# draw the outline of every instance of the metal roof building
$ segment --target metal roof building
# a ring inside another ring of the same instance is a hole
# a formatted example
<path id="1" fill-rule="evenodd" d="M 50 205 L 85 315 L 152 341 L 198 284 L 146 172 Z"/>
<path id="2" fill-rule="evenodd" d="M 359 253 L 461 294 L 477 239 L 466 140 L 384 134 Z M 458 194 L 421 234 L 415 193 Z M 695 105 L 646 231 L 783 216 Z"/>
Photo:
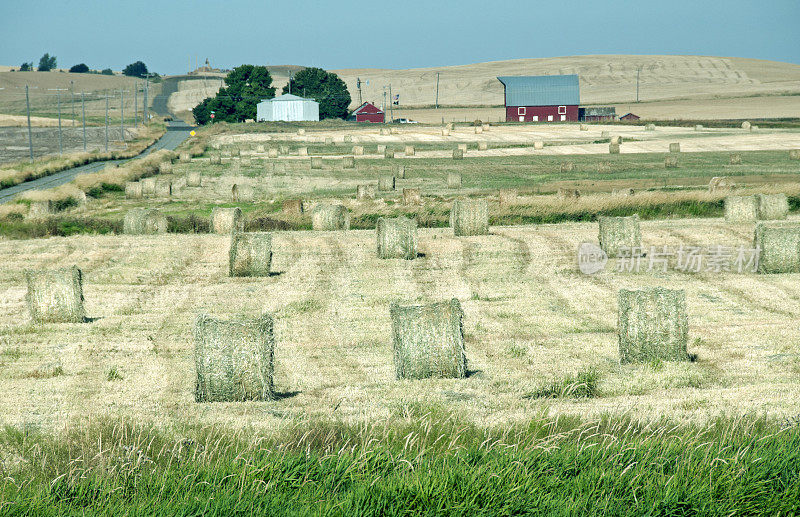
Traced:
<path id="1" fill-rule="evenodd" d="M 505 103 L 508 121 L 531 121 L 535 122 L 554 121 L 578 121 L 578 107 L 580 100 L 579 75 L 571 75 L 523 76 L 503 76 L 496 78 L 505 86 Z"/>
<path id="2" fill-rule="evenodd" d="M 290 94 L 286 94 L 281 96 L 261 101 L 257 106 L 257 121 L 319 121 L 319 104 L 312 99 L 307 99 Z"/>

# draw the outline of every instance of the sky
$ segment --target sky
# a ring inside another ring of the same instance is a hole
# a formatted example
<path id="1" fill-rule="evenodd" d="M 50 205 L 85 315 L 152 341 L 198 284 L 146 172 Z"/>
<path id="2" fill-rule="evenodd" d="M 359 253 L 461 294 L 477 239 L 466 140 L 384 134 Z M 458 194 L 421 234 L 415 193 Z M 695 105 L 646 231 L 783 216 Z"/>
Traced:
<path id="1" fill-rule="evenodd" d="M 57 56 L 59 68 L 85 62 L 92 69 L 119 69 L 136 60 L 144 61 L 150 70 L 163 74 L 181 74 L 208 58 L 214 67 L 231 68 L 240 64 L 317 66 L 328 69 L 355 68 L 423 68 L 512 59 L 593 54 L 682 54 L 756 58 L 800 64 L 800 0 L 715 0 L 563 1 L 443 0 L 375 1 L 339 0 L 335 2 L 310 1 L 198 0 L 0 0 L 0 65 L 17 66 L 24 61 L 37 61 L 44 52 Z"/>

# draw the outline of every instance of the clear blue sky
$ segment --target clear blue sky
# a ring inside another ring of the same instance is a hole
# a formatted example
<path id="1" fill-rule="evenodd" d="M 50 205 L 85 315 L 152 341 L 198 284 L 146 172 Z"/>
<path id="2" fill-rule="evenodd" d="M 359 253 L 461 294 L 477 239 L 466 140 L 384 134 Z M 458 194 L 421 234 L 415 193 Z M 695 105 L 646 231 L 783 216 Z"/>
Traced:
<path id="1" fill-rule="evenodd" d="M 779 0 L 567 1 L 415 0 L 394 2 L 342 0 L 336 2 L 227 0 L 103 0 L 0 0 L 0 65 L 18 65 L 24 61 L 35 61 L 46 51 L 57 56 L 60 68 L 83 62 L 95 69 L 109 67 L 117 70 L 141 58 L 152 71 L 169 74 L 183 73 L 189 68 L 189 57 L 210 58 L 212 65 L 227 68 L 242 64 L 299 64 L 333 69 L 359 67 L 403 68 L 453 65 L 503 59 L 591 54 L 687 54 L 748 57 L 800 63 L 800 0 Z"/>

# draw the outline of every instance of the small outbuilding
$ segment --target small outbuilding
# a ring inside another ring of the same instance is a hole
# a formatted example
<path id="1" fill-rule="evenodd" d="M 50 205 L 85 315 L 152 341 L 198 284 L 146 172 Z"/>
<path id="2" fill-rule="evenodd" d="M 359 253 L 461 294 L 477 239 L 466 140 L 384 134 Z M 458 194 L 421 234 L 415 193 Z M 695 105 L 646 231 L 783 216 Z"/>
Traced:
<path id="1" fill-rule="evenodd" d="M 371 103 L 365 101 L 360 107 L 353 111 L 348 120 L 359 122 L 380 123 L 385 123 L 385 115 L 384 111 L 378 108 Z"/>
<path id="2" fill-rule="evenodd" d="M 303 98 L 290 94 L 287 94 L 271 99 L 264 100 L 257 104 L 257 121 L 319 121 L 319 104 L 312 99 Z"/>
<path id="3" fill-rule="evenodd" d="M 641 118 L 640 117 L 632 113 L 628 113 L 620 117 L 620 120 L 625 121 L 637 121 Z"/>
<path id="4" fill-rule="evenodd" d="M 581 121 L 590 122 L 595 122 L 612 121 L 616 120 L 616 112 L 615 107 L 583 107 L 579 109 L 579 117 Z"/>

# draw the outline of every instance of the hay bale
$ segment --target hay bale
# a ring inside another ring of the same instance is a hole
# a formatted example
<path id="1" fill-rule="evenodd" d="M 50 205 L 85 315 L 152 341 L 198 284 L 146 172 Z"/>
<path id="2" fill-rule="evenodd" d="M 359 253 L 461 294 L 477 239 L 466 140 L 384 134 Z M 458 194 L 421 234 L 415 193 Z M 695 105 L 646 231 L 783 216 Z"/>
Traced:
<path id="1" fill-rule="evenodd" d="M 732 223 L 749 222 L 757 221 L 758 217 L 759 202 L 757 197 L 753 195 L 745 196 L 737 196 L 731 195 L 726 197 L 724 201 L 725 211 L 725 220 Z"/>
<path id="2" fill-rule="evenodd" d="M 751 124 L 749 121 L 745 121 L 741 123 L 741 128 L 745 130 L 750 130 L 751 128 Z"/>
<path id="3" fill-rule="evenodd" d="M 566 161 L 568 162 L 561 162 L 560 165 L 560 172 L 572 172 L 574 171 L 575 167 L 574 163 L 570 161 Z"/>
<path id="4" fill-rule="evenodd" d="M 610 142 L 612 144 L 620 144 L 623 142 L 623 138 L 620 136 L 616 135 L 611 137 Z"/>
<path id="5" fill-rule="evenodd" d="M 260 144 L 256 146 L 256 152 L 259 153 L 264 153 L 266 150 L 265 146 L 262 144 Z"/>
<path id="6" fill-rule="evenodd" d="M 800 149 L 794 149 L 789 151 L 789 159 L 792 160 L 800 160 Z"/>
<path id="7" fill-rule="evenodd" d="M 270 147 L 268 151 L 268 158 L 278 158 L 279 154 L 278 149 L 274 147 Z"/>
<path id="8" fill-rule="evenodd" d="M 403 198 L 403 203 L 406 205 L 421 205 L 421 194 L 419 188 L 405 188 L 402 190 Z"/>
<path id="9" fill-rule="evenodd" d="M 330 146 L 330 145 L 334 145 L 334 142 L 332 137 L 325 137 L 324 142 L 324 144 Z"/>
<path id="10" fill-rule="evenodd" d="M 380 217 L 377 222 L 376 228 L 377 244 L 377 256 L 381 259 L 402 259 L 411 260 L 417 258 L 417 224 L 415 220 L 400 216 L 396 218 L 388 218 Z"/>
<path id="11" fill-rule="evenodd" d="M 187 162 L 185 163 L 191 162 L 192 158 L 190 153 L 188 152 L 181 152 L 179 156 L 180 161 L 183 162 Z"/>
<path id="12" fill-rule="evenodd" d="M 534 141 L 533 146 L 534 150 L 542 150 L 544 147 L 544 142 L 542 141 Z"/>
<path id="13" fill-rule="evenodd" d="M 289 154 L 290 150 L 289 146 L 285 144 L 281 145 L 279 145 L 278 149 L 280 154 L 287 155 Z"/>
<path id="14" fill-rule="evenodd" d="M 244 201 L 249 202 L 254 200 L 255 194 L 253 186 L 245 184 L 233 184 L 231 190 L 231 200 L 234 202 L 240 202 Z"/>
<path id="15" fill-rule="evenodd" d="M 342 142 L 345 143 L 350 143 L 353 141 L 351 135 L 344 135 L 342 138 Z"/>
<path id="16" fill-rule="evenodd" d="M 156 178 L 152 177 L 144 178 L 140 180 L 142 187 L 142 191 L 143 197 L 151 197 L 155 195 L 156 182 Z"/>
<path id="17" fill-rule="evenodd" d="M 128 211 L 125 215 L 123 221 L 123 233 L 130 235 L 145 235 L 166 234 L 168 227 L 167 218 L 159 211 L 155 209 L 143 208 L 135 208 Z"/>
<path id="18" fill-rule="evenodd" d="M 308 147 L 299 147 L 298 150 L 298 155 L 301 156 L 308 156 Z"/>
<path id="19" fill-rule="evenodd" d="M 355 167 L 355 161 L 354 156 L 344 156 L 342 159 L 342 168 L 345 169 L 354 169 Z"/>
<path id="20" fill-rule="evenodd" d="M 138 182 L 126 182 L 125 189 L 125 195 L 126 199 L 141 199 L 143 196 L 142 185 Z"/>
<path id="21" fill-rule="evenodd" d="M 359 201 L 375 199 L 377 191 L 376 185 L 372 184 L 363 184 L 361 185 L 357 185 L 357 190 L 356 197 Z"/>
<path id="22" fill-rule="evenodd" d="M 660 361 L 689 361 L 687 348 L 688 338 L 688 321 L 685 290 L 675 290 L 657 287 L 633 290 L 621 289 L 618 296 L 618 344 L 621 364 Z"/>
<path id="23" fill-rule="evenodd" d="M 463 159 L 464 153 L 461 149 L 453 149 L 452 156 L 453 160 L 459 160 Z"/>
<path id="24" fill-rule="evenodd" d="M 502 205 L 514 204 L 518 198 L 518 193 L 517 189 L 500 189 L 498 193 L 499 203 Z"/>
<path id="25" fill-rule="evenodd" d="M 483 132 L 483 127 L 481 126 L 475 126 L 474 129 L 474 133 L 477 134 L 482 134 Z"/>
<path id="26" fill-rule="evenodd" d="M 742 157 L 741 153 L 731 153 L 729 157 L 729 164 L 732 165 L 741 165 L 742 163 Z"/>
<path id="27" fill-rule="evenodd" d="M 321 169 L 323 168 L 323 164 L 322 157 L 318 156 L 312 156 L 310 159 L 310 168 L 313 169 Z"/>
<path id="28" fill-rule="evenodd" d="M 154 197 L 159 198 L 170 198 L 172 195 L 172 181 L 163 179 L 158 179 L 155 184 L 154 193 Z"/>
<path id="29" fill-rule="evenodd" d="M 465 378 L 467 373 L 467 362 L 465 353 L 462 321 L 463 312 L 457 298 L 449 301 L 429 304 L 401 305 L 393 302 L 390 307 L 390 316 L 392 320 L 394 361 L 397 379 L 456 378 Z"/>
<path id="30" fill-rule="evenodd" d="M 447 184 L 448 188 L 462 188 L 462 174 L 454 172 L 449 172 L 447 178 Z"/>
<path id="31" fill-rule="evenodd" d="M 213 233 L 222 234 L 229 234 L 235 232 L 241 232 L 244 228 L 244 223 L 241 209 L 237 207 L 213 207 L 210 219 L 210 228 Z"/>
<path id="32" fill-rule="evenodd" d="M 589 130 L 589 126 L 585 124 L 580 124 L 579 129 L 581 131 L 587 131 Z"/>
<path id="33" fill-rule="evenodd" d="M 757 132 L 759 130 L 759 126 L 757 125 L 752 125 L 750 129 L 751 132 Z"/>
<path id="34" fill-rule="evenodd" d="M 313 230 L 322 231 L 345 230 L 349 230 L 350 220 L 350 214 L 345 206 L 321 203 L 316 205 L 312 211 L 312 226 Z"/>
<path id="35" fill-rule="evenodd" d="M 377 154 L 383 154 L 386 152 L 387 146 L 385 145 L 377 145 Z"/>
<path id="36" fill-rule="evenodd" d="M 729 188 L 733 186 L 733 184 L 729 182 L 728 178 L 723 176 L 724 177 L 712 177 L 709 183 L 709 192 L 715 192 L 718 190 L 725 189 Z"/>
<path id="37" fill-rule="evenodd" d="M 31 201 L 26 218 L 30 220 L 45 219 L 56 213 L 55 202 L 51 200 Z"/>
<path id="38" fill-rule="evenodd" d="M 581 197 L 580 190 L 572 188 L 560 187 L 557 192 L 557 197 L 561 199 L 576 199 Z"/>
<path id="39" fill-rule="evenodd" d="M 393 159 L 395 155 L 394 150 L 390 148 L 385 148 L 384 151 L 384 159 Z"/>
<path id="40" fill-rule="evenodd" d="M 266 313 L 256 318 L 243 318 L 227 320 L 216 319 L 204 314 L 198 315 L 194 327 L 196 377 L 195 398 L 196 402 L 234 402 L 250 400 L 270 400 L 275 398 L 273 383 L 274 359 L 274 334 L 272 317 Z"/>
<path id="41" fill-rule="evenodd" d="M 160 174 L 171 174 L 173 171 L 173 165 L 171 161 L 164 161 L 159 164 L 158 169 Z"/>
<path id="42" fill-rule="evenodd" d="M 483 129 L 483 131 L 489 131 L 490 127 L 490 124 L 488 123 L 486 123 L 482 125 Z"/>
<path id="43" fill-rule="evenodd" d="M 669 144 L 669 152 L 672 153 L 679 153 L 680 151 L 680 143 L 676 142 L 674 142 Z"/>
<path id="44" fill-rule="evenodd" d="M 601 131 L 601 133 L 600 137 L 604 139 L 606 138 L 610 138 L 610 134 L 609 131 Z"/>
<path id="45" fill-rule="evenodd" d="M 634 216 L 622 217 L 599 216 L 598 220 L 599 224 L 599 241 L 601 249 L 610 257 L 618 257 L 622 248 L 630 249 L 641 247 L 641 234 L 638 215 L 632 215 Z"/>
<path id="46" fill-rule="evenodd" d="M 395 190 L 395 177 L 390 175 L 380 175 L 378 183 L 378 190 L 383 191 L 391 191 Z"/>
<path id="47" fill-rule="evenodd" d="M 703 130 L 704 129 L 703 125 L 698 124 L 694 126 L 694 130 L 697 131 Z"/>
<path id="48" fill-rule="evenodd" d="M 270 275 L 270 268 L 272 257 L 272 234 L 263 232 L 246 233 L 234 231 L 231 235 L 231 241 L 229 253 L 229 277 L 266 277 Z"/>
<path id="49" fill-rule="evenodd" d="M 380 135 L 383 136 L 388 136 L 392 133 L 391 132 L 390 128 L 382 128 L 384 127 L 380 128 Z"/>
<path id="50" fill-rule="evenodd" d="M 48 270 L 24 270 L 27 286 L 26 302 L 32 319 L 36 323 L 52 322 L 69 323 L 67 322 L 79 323 L 85 321 L 84 300 L 82 286 L 82 272 L 75 266 L 67 268 Z"/>
<path id="51" fill-rule="evenodd" d="M 655 131 L 656 127 L 655 124 L 648 124 L 645 126 L 645 130 L 648 131 Z"/>
<path id="52" fill-rule="evenodd" d="M 300 128 L 299 130 L 298 128 L 297 134 L 302 136 L 306 134 L 306 130 L 302 128 Z"/>
<path id="53" fill-rule="evenodd" d="M 625 188 L 621 189 L 613 189 L 612 192 L 612 196 L 621 197 L 626 197 L 633 196 L 635 193 L 634 189 L 630 188 Z"/>
<path id="54" fill-rule="evenodd" d="M 241 156 L 241 152 L 239 148 L 233 148 L 231 151 L 231 156 L 234 157 L 239 157 Z"/>
<path id="55" fill-rule="evenodd" d="M 353 155 L 358 156 L 363 156 L 364 154 L 364 147 L 360 145 L 355 145 L 357 146 L 353 146 L 352 151 Z"/>
<path id="56" fill-rule="evenodd" d="M 460 198 L 454 200 L 450 215 L 450 226 L 453 228 L 455 236 L 487 235 L 489 228 L 488 203 L 486 199 L 478 199 Z"/>
<path id="57" fill-rule="evenodd" d="M 665 157 L 665 168 L 677 168 L 678 166 L 678 160 L 677 156 L 669 155 Z"/>
<path id="58" fill-rule="evenodd" d="M 219 142 L 215 142 L 211 144 L 212 149 L 216 150 L 220 150 L 221 149 L 221 145 Z"/>
<path id="59" fill-rule="evenodd" d="M 450 136 L 450 131 L 452 131 L 448 128 L 442 128 L 441 133 L 442 136 Z"/>
<path id="60" fill-rule="evenodd" d="M 489 143 L 481 141 L 483 142 L 478 142 L 478 150 L 480 151 L 484 151 L 488 150 L 488 144 Z"/>
<path id="61" fill-rule="evenodd" d="M 457 148 L 463 152 L 465 155 L 468 149 L 468 144 L 464 143 L 460 143 Z"/>
<path id="62" fill-rule="evenodd" d="M 610 143 L 609 146 L 609 154 L 620 154 L 620 144 Z"/>
<path id="63" fill-rule="evenodd" d="M 758 220 L 779 220 L 786 219 L 788 215 L 789 209 L 788 199 L 786 195 L 781 192 L 776 194 L 759 194 L 756 196 L 758 200 Z"/>
<path id="64" fill-rule="evenodd" d="M 186 187 L 200 187 L 202 182 L 201 179 L 201 175 L 197 172 L 189 172 L 186 177 Z"/>
<path id="65" fill-rule="evenodd" d="M 415 147 L 411 145 L 407 145 L 405 146 L 404 155 L 407 156 L 415 156 Z"/>
<path id="66" fill-rule="evenodd" d="M 220 155 L 216 154 L 210 156 L 210 164 L 213 165 L 221 165 L 222 161 L 222 159 Z"/>
<path id="67" fill-rule="evenodd" d="M 396 163 L 393 167 L 393 172 L 395 176 L 395 177 L 404 179 L 406 177 L 405 172 L 405 165 L 397 164 Z"/>
<path id="68" fill-rule="evenodd" d="M 302 200 L 298 199 L 289 199 L 283 201 L 282 208 L 282 212 L 285 214 L 291 214 L 298 215 L 303 213 L 303 205 Z"/>
<path id="69" fill-rule="evenodd" d="M 771 223 L 758 223 L 755 228 L 754 241 L 754 249 L 760 249 L 760 255 L 758 269 L 759 273 L 795 273 L 800 272 L 800 226 L 796 223 Z"/>
<path id="70" fill-rule="evenodd" d="M 445 128 L 452 131 L 454 127 L 454 125 L 452 122 L 450 123 L 445 124 Z"/>

